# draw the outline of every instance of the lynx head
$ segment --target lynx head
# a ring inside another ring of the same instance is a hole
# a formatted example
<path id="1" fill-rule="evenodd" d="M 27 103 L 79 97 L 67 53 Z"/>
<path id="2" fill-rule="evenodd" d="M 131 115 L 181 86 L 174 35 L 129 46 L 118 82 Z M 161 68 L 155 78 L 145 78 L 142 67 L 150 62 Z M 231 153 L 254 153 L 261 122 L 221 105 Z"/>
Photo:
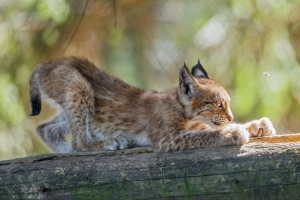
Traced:
<path id="1" fill-rule="evenodd" d="M 185 64 L 180 71 L 179 78 L 179 98 L 181 102 L 185 107 L 186 129 L 193 130 L 202 130 L 221 127 L 227 124 L 233 120 L 233 116 L 230 107 L 230 98 L 228 94 L 224 88 L 216 82 L 210 79 L 207 73 L 204 69 L 199 60 L 198 59 L 198 63 L 192 68 L 191 74 Z"/>

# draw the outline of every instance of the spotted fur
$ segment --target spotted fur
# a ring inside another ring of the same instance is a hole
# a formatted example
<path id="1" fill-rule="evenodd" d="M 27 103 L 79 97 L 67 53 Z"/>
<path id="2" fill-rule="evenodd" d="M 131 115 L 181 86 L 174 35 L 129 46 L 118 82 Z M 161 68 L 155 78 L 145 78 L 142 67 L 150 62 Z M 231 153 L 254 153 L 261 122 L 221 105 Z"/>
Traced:
<path id="1" fill-rule="evenodd" d="M 92 63 L 83 58 L 70 57 L 41 63 L 35 69 L 30 80 L 30 93 L 32 108 L 32 116 L 38 115 L 41 110 L 41 101 L 42 97 L 51 105 L 57 109 L 57 113 L 52 120 L 43 123 L 37 127 L 37 133 L 51 151 L 65 153 L 79 151 L 92 151 L 125 149 L 140 146 L 149 146 L 160 151 L 169 151 L 193 148 L 230 145 L 240 145 L 246 143 L 250 136 L 274 135 L 275 131 L 269 119 L 265 118 L 248 123 L 244 125 L 231 123 L 233 118 L 230 108 L 230 97 L 222 86 L 210 79 L 200 62 L 193 68 L 191 74 L 185 64 L 179 72 L 179 87 L 168 90 L 164 92 L 148 91 L 133 87 L 95 67 Z M 72 133 L 72 143 L 67 142 L 65 136 Z"/>

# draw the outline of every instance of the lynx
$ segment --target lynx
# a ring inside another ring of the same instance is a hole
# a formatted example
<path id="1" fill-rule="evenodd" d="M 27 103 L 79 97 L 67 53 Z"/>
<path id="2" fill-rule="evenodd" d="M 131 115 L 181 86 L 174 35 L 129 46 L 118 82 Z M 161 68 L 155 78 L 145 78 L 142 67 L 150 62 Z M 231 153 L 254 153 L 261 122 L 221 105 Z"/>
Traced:
<path id="1" fill-rule="evenodd" d="M 152 91 L 146 91 L 129 85 L 117 78 L 111 76 L 96 67 L 92 63 L 85 59 L 73 57 L 68 57 L 38 64 L 30 79 L 30 94 L 32 109 L 32 116 L 38 115 L 41 110 L 41 103 L 42 97 L 57 110 L 57 114 L 50 120 L 41 124 L 37 127 L 37 133 L 48 148 L 54 152 L 66 153 L 80 151 L 116 150 L 136 147 L 149 146 L 158 151 L 171 151 L 185 149 L 217 146 L 240 145 L 247 143 L 250 136 L 258 136 L 275 135 L 276 131 L 268 118 L 264 118 L 244 124 L 237 124 L 232 122 L 234 118 L 230 108 L 230 98 L 225 89 L 216 82 L 210 79 L 207 73 L 199 61 L 190 72 L 184 63 L 179 73 L 179 87 L 162 92 Z M 68 142 L 65 138 L 67 134 L 72 134 L 72 141 Z"/>

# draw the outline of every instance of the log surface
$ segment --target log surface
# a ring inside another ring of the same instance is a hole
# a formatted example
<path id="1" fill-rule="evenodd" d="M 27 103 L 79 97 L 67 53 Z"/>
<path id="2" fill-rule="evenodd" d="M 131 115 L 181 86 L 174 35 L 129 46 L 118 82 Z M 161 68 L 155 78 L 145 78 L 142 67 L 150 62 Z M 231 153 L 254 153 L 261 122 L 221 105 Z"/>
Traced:
<path id="1" fill-rule="evenodd" d="M 255 143 L 239 146 L 219 147 L 171 152 L 166 153 L 154 152 L 149 148 L 141 148 L 110 152 L 102 152 L 67 154 L 49 154 L 4 161 L 0 161 L 0 199 L 135 199 L 156 199 L 160 198 L 169 199 L 286 199 L 300 199 L 300 143 L 295 142 L 285 143 Z"/>
<path id="2" fill-rule="evenodd" d="M 299 134 L 294 134 L 278 135 L 272 136 L 260 137 L 256 137 L 250 138 L 249 144 L 250 143 L 257 142 L 274 143 L 281 143 L 296 142 L 300 142 L 300 134 L 298 133 Z"/>

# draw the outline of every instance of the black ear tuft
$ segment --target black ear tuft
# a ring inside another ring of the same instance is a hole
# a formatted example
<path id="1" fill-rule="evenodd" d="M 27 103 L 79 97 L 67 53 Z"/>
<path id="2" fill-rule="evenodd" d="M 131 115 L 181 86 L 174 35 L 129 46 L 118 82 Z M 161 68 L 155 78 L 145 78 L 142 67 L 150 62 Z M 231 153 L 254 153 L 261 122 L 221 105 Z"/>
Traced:
<path id="1" fill-rule="evenodd" d="M 190 98 L 191 98 L 194 92 L 194 81 L 192 76 L 185 64 L 184 65 L 181 69 L 179 75 L 179 84 L 180 90 L 182 93 L 182 94 L 186 95 Z"/>
<path id="2" fill-rule="evenodd" d="M 192 69 L 192 75 L 196 78 L 205 78 L 209 79 L 209 77 L 207 73 L 201 64 L 199 59 L 198 58 L 198 62 Z"/>
<path id="3" fill-rule="evenodd" d="M 186 66 L 184 62 L 184 65 L 181 69 L 179 75 L 179 80 L 180 84 L 182 84 L 190 82 L 189 80 L 191 79 L 190 76 L 191 76 L 189 70 Z"/>

